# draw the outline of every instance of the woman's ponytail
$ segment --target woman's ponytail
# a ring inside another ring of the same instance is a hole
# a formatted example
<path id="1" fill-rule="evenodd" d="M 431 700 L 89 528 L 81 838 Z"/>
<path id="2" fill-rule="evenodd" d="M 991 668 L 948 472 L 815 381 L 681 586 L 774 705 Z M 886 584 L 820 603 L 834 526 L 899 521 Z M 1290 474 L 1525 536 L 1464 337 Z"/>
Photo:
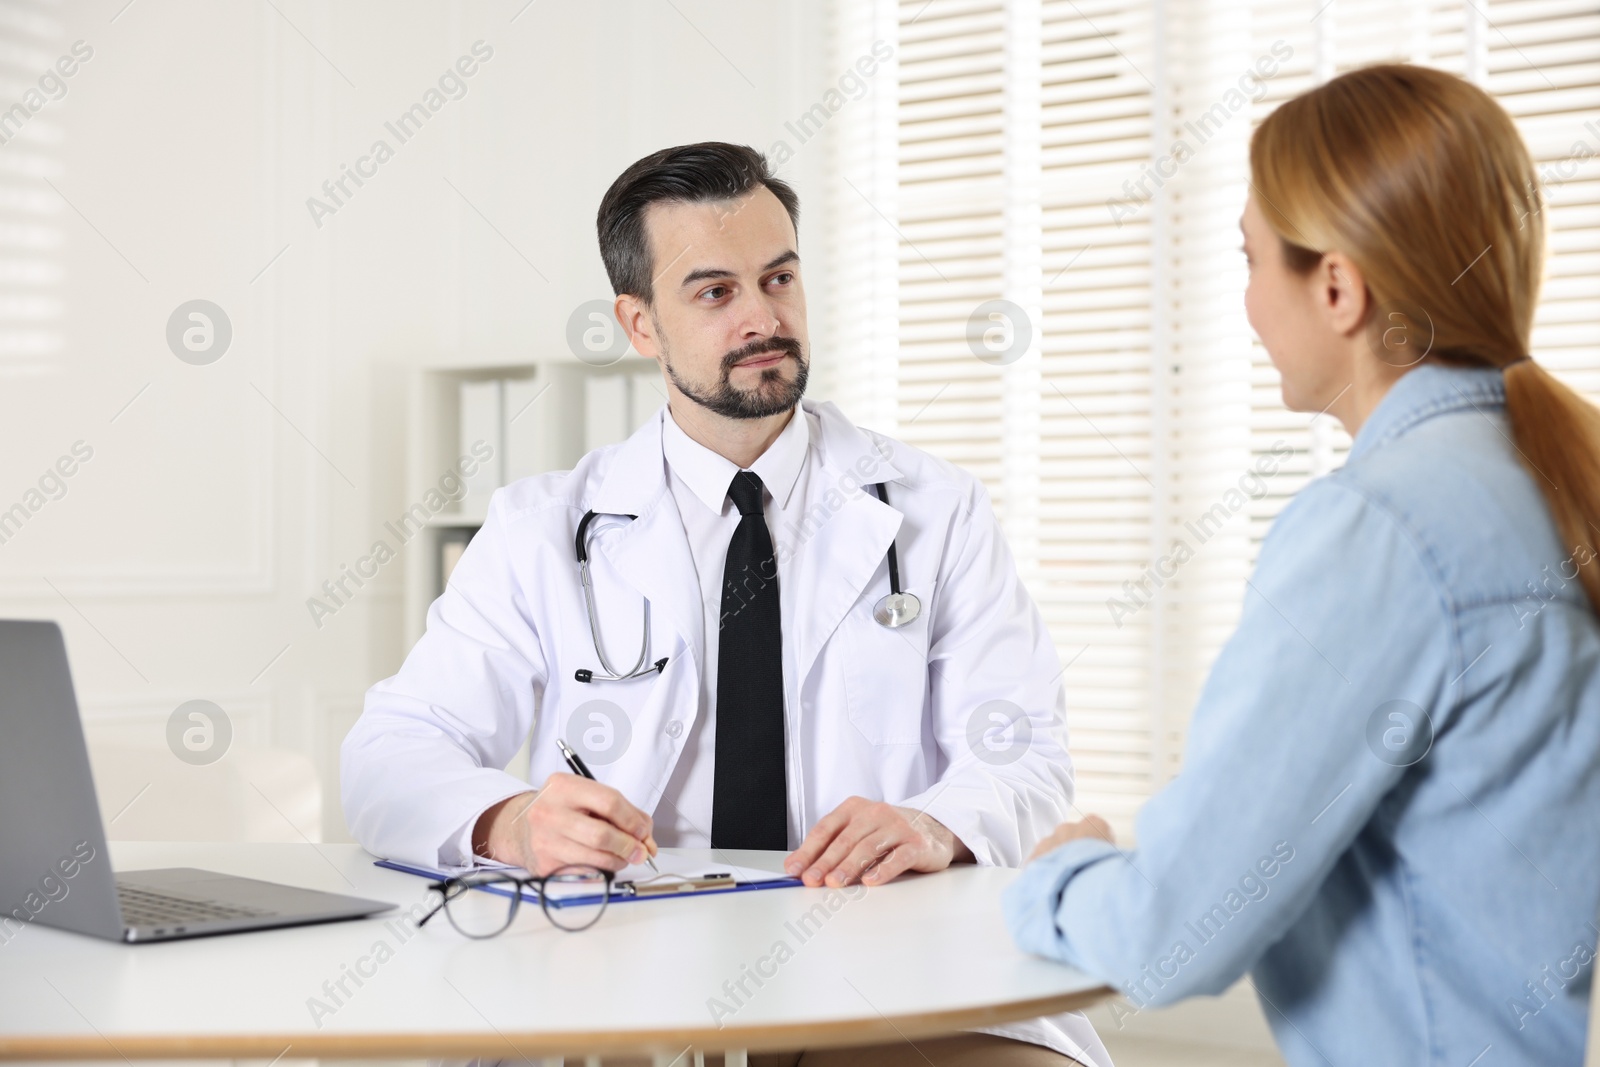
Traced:
<path id="1" fill-rule="evenodd" d="M 1525 358 L 1513 362 L 1504 369 L 1506 405 L 1514 443 L 1548 501 L 1567 556 L 1558 567 L 1559 576 L 1565 580 L 1580 579 L 1591 605 L 1600 613 L 1600 409 L 1554 377 L 1534 360 Z"/>

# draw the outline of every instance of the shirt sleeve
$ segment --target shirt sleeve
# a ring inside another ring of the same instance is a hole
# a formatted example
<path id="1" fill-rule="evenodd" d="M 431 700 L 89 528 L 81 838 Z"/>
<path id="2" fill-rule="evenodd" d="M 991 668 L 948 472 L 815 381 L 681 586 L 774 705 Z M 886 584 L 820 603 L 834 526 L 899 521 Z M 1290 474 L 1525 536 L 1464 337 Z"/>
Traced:
<path id="1" fill-rule="evenodd" d="M 544 690 L 548 667 L 508 547 L 507 522 L 497 493 L 484 524 L 463 553 L 443 594 L 429 607 L 426 630 L 396 675 L 370 688 L 363 711 L 341 748 L 341 792 L 346 819 L 356 839 L 374 855 L 432 866 L 472 866 L 471 836 L 477 817 L 496 802 L 530 789 L 528 782 L 503 770 L 533 728 L 536 695 Z"/>
<path id="2" fill-rule="evenodd" d="M 940 574 L 943 586 L 928 637 L 929 707 L 942 770 L 931 788 L 902 802 L 939 820 L 967 846 L 981 865 L 1018 866 L 1029 849 L 1069 814 L 1073 793 L 1072 767 L 1067 747 L 1061 662 L 1039 610 L 1021 580 L 982 482 L 970 479 L 966 512 L 955 520 L 964 529 Z"/>
<path id="3" fill-rule="evenodd" d="M 1008 924 L 1019 948 L 1072 964 L 1119 987 L 1141 1006 L 1169 1003 L 1196 993 L 1220 993 L 1247 971 L 1305 910 L 1336 862 L 1410 766 L 1424 755 L 1446 707 L 1447 674 L 1460 657 L 1447 600 L 1419 545 L 1387 509 L 1335 475 L 1309 485 L 1275 523 L 1247 589 L 1240 624 L 1216 661 L 1195 709 L 1182 773 L 1146 804 L 1137 821 L 1137 848 L 1122 851 L 1096 839 L 1072 841 L 1030 864 L 1004 894 Z"/>

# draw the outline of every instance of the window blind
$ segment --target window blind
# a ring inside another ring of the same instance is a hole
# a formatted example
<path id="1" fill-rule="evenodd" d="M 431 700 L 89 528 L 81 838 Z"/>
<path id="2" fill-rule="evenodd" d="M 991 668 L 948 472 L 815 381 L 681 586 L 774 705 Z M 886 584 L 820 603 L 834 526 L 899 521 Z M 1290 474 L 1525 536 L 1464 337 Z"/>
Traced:
<path id="1" fill-rule="evenodd" d="M 57 221 L 65 205 L 49 182 L 59 179 L 61 130 L 49 108 L 54 102 L 39 81 L 44 75 L 63 85 L 53 68 L 59 54 L 62 29 L 52 12 L 20 4 L 0 11 L 0 173 L 0 377 L 34 377 L 58 372 L 64 309 L 60 294 L 62 234 Z"/>

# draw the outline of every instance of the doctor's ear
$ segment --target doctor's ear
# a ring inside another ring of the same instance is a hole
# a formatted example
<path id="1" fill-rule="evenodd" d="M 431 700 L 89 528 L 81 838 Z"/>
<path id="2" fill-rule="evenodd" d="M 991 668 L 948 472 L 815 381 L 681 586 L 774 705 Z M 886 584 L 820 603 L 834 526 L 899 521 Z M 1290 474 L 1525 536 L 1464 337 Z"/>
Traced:
<path id="1" fill-rule="evenodd" d="M 616 296 L 614 303 L 614 314 L 636 351 L 648 358 L 658 358 L 660 349 L 657 343 L 654 318 L 650 308 L 635 295 L 624 293 Z"/>

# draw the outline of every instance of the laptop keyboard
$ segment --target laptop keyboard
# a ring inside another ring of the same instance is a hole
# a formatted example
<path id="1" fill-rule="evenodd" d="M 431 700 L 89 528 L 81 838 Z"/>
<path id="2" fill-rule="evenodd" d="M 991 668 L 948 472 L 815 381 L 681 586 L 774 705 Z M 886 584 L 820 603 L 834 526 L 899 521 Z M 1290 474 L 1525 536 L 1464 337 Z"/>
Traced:
<path id="1" fill-rule="evenodd" d="M 275 914 L 269 911 L 169 895 L 142 887 L 117 883 L 119 903 L 124 924 L 131 927 L 164 926 L 262 917 Z"/>

